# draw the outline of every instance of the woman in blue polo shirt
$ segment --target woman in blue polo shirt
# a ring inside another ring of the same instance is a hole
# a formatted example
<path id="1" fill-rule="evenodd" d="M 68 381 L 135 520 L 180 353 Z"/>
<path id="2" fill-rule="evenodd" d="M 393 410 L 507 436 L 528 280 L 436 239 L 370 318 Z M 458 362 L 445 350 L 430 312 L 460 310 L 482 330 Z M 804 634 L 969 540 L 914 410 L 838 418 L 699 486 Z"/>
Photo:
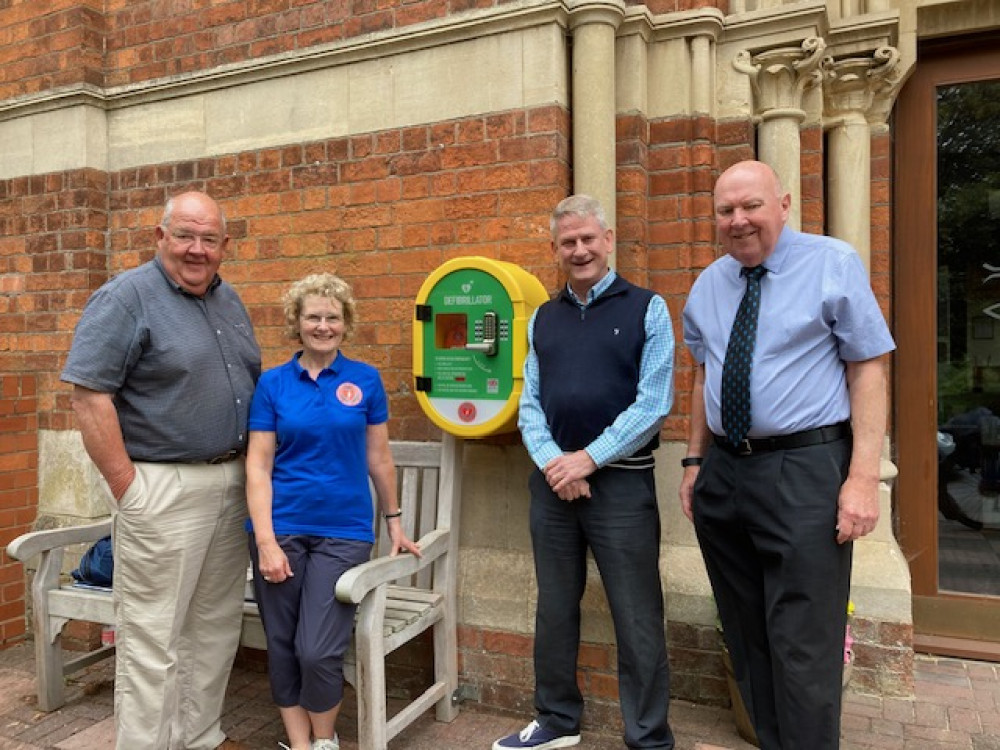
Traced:
<path id="1" fill-rule="evenodd" d="M 404 550 L 419 555 L 418 547 L 403 534 L 396 492 L 395 469 L 389 446 L 387 397 L 377 369 L 346 357 L 339 349 L 355 323 L 355 305 L 349 285 L 333 274 L 313 274 L 293 284 L 284 297 L 284 312 L 290 334 L 303 345 L 290 361 L 261 375 L 250 409 L 247 472 L 250 542 L 256 595 L 267 639 L 270 685 L 293 750 L 334 750 L 339 747 L 334 728 L 343 693 L 342 659 L 350 640 L 355 608 L 335 600 L 335 582 L 346 569 L 368 560 L 373 542 L 373 511 L 368 480 L 370 476 L 392 541 L 392 555 Z"/>

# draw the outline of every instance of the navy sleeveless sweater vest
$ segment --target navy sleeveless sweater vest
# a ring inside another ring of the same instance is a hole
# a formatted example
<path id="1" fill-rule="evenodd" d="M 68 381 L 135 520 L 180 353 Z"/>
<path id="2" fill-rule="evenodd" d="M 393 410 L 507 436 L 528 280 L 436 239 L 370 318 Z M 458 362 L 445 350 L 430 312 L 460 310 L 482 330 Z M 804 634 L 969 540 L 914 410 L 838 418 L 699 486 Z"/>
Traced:
<path id="1" fill-rule="evenodd" d="M 555 440 L 563 451 L 574 451 L 586 447 L 636 399 L 645 334 L 644 322 L 647 308 L 653 292 L 633 285 L 619 276 L 591 305 L 581 310 L 564 289 L 560 294 L 540 307 L 535 321 L 533 341 L 539 364 L 540 402 Z M 634 455 L 648 455 L 659 443 L 658 435 Z"/>

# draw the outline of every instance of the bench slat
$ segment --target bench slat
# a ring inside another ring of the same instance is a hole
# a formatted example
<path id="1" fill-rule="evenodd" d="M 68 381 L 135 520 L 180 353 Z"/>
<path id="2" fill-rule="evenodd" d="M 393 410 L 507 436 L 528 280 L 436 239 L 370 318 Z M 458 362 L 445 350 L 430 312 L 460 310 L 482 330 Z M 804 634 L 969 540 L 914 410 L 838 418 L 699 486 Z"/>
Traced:
<path id="1" fill-rule="evenodd" d="M 110 625 L 114 622 L 112 590 L 104 588 L 82 588 L 71 584 L 49 593 L 50 608 L 49 615 Z M 384 632 L 386 636 L 399 631 L 426 615 L 427 611 L 441 605 L 443 598 L 442 594 L 396 586 L 388 586 Z M 244 603 L 244 617 L 260 618 L 256 602 L 248 601 Z M 254 636 L 253 643 L 241 643 L 254 648 L 263 648 Z"/>
<path id="2" fill-rule="evenodd" d="M 69 619 L 96 622 L 106 625 L 114 624 L 112 593 L 110 589 L 83 589 L 68 585 L 49 592 L 49 615 Z"/>

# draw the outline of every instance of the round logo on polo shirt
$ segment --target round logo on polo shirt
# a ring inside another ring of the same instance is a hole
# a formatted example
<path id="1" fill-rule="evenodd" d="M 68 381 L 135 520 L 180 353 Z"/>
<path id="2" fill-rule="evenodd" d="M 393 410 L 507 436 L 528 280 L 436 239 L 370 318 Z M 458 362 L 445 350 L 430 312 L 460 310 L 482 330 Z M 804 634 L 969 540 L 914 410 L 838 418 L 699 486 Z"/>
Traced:
<path id="1" fill-rule="evenodd" d="M 346 406 L 354 406 L 360 403 L 363 395 L 361 389 L 356 385 L 349 382 L 344 382 L 337 388 L 336 395 L 339 401 Z"/>

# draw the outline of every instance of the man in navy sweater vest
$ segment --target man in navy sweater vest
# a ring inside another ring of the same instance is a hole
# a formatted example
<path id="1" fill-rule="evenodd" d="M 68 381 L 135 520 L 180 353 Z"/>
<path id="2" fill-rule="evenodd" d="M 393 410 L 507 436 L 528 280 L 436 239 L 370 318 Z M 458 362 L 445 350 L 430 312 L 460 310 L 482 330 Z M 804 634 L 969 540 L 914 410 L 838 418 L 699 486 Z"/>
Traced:
<path id="1" fill-rule="evenodd" d="M 494 742 L 493 750 L 562 748 L 579 743 L 583 701 L 577 682 L 581 600 L 587 580 L 587 550 L 591 551 L 602 577 L 617 635 L 620 700 L 628 748 L 674 748 L 674 739 L 668 724 L 669 676 L 664 631 L 663 599 L 659 570 L 660 524 L 653 469 L 660 428 L 672 405 L 674 335 L 663 297 L 626 281 L 608 267 L 615 236 L 598 201 L 582 194 L 561 201 L 551 217 L 552 248 L 568 284 L 556 297 L 540 307 L 531 320 L 519 419 L 523 441 L 537 468 L 530 477 L 530 523 L 538 588 L 534 653 L 536 718 L 522 730 Z"/>

